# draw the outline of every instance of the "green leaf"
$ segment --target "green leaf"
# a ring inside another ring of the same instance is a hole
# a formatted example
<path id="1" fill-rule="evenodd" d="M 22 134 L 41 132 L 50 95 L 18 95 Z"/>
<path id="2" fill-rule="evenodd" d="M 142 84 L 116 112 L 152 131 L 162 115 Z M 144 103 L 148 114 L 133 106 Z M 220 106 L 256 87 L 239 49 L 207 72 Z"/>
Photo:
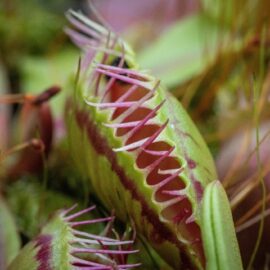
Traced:
<path id="1" fill-rule="evenodd" d="M 208 18 L 202 14 L 198 14 L 189 17 L 174 24 L 155 42 L 138 55 L 138 60 L 141 66 L 151 69 L 153 73 L 163 81 L 169 87 L 182 83 L 200 72 L 212 62 L 216 55 L 215 51 L 218 47 L 220 41 L 219 37 L 222 33 L 221 29 Z"/>
<path id="2" fill-rule="evenodd" d="M 234 5 L 235 1 L 230 0 L 226 1 L 206 0 L 202 0 L 202 5 L 206 13 L 216 21 L 224 24 L 225 23 L 229 25 L 231 24 L 234 18 L 233 16 L 236 8 L 239 5 L 235 4 Z M 244 4 L 243 2 L 241 6 L 245 5 Z"/>
<path id="3" fill-rule="evenodd" d="M 206 259 L 206 270 L 239 270 L 243 269 L 240 254 L 230 207 L 226 193 L 219 181 L 209 183 L 206 188 L 202 202 L 202 235 Z"/>
<path id="4" fill-rule="evenodd" d="M 0 269 L 6 269 L 6 267 L 13 259 L 18 253 L 21 245 L 20 240 L 14 220 L 12 215 L 9 209 L 1 196 L 0 197 Z"/>

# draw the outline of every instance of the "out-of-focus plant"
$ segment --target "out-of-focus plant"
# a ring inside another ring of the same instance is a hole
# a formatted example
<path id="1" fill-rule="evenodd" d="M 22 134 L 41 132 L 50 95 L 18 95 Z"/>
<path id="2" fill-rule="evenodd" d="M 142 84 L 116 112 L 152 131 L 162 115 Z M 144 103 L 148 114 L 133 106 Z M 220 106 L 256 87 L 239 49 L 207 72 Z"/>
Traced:
<path id="1" fill-rule="evenodd" d="M 200 3 L 196 0 L 185 0 L 181 1 L 173 0 L 168 0 L 165 2 L 161 0 L 151 0 L 145 1 L 143 0 L 131 1 L 128 6 L 124 0 L 115 0 L 111 1 L 103 0 L 94 0 L 89 2 L 91 3 L 90 16 L 95 17 L 93 14 L 93 8 L 100 13 L 98 17 L 102 17 L 103 22 L 115 32 L 119 33 L 129 41 L 137 51 L 147 46 L 156 40 L 162 33 L 167 31 L 168 27 L 185 16 L 187 16 L 198 9 Z"/>
<path id="2" fill-rule="evenodd" d="M 202 1 L 202 7 L 197 13 L 177 22 L 164 32 L 158 40 L 144 50 L 139 55 L 139 62 L 144 66 L 149 68 L 169 86 L 177 96 L 181 98 L 185 106 L 191 105 L 194 109 L 192 113 L 198 119 L 215 108 L 215 99 L 223 85 L 235 74 L 238 79 L 242 76 L 246 76 L 251 67 L 254 71 L 258 70 L 258 56 L 261 45 L 265 47 L 265 61 L 269 56 L 269 52 L 268 48 L 269 40 L 269 31 L 267 31 L 263 41 L 261 35 L 263 28 L 268 29 L 269 17 L 269 10 L 267 7 L 267 1 L 241 1 L 236 3 L 232 1 Z M 224 19 L 224 16 L 229 16 L 230 19 Z"/>
<path id="3" fill-rule="evenodd" d="M 267 259 L 266 255 L 269 251 L 269 243 L 270 239 L 269 230 L 269 207 L 270 177 L 269 158 L 269 123 L 266 122 L 260 126 L 259 131 L 261 140 L 260 144 L 256 146 L 256 128 L 248 127 L 242 127 L 242 130 L 231 136 L 223 145 L 217 159 L 217 164 L 221 178 L 231 197 L 231 201 L 241 248 L 243 260 L 247 262 L 251 256 L 253 250 L 258 236 L 259 221 L 262 215 L 264 219 L 264 226 L 262 240 L 261 239 L 255 266 L 261 269 L 264 265 Z M 260 184 L 260 177 L 263 177 L 267 194 L 266 201 L 266 208 L 265 212 L 261 213 L 261 209 L 263 202 L 261 185 Z M 256 154 L 256 148 L 259 150 L 261 162 L 261 171 L 258 171 L 258 164 Z"/>
<path id="4" fill-rule="evenodd" d="M 18 233 L 14 219 L 14 217 L 11 212 L 9 208 L 1 195 L 0 198 L 0 269 L 6 269 L 7 267 L 10 263 L 17 255 L 20 249 L 21 242 Z"/>
<path id="5" fill-rule="evenodd" d="M 64 207 L 68 207 L 74 204 L 76 202 L 71 197 L 55 191 L 50 190 L 46 190 L 42 184 L 32 177 L 28 176 L 29 177 L 25 177 L 16 182 L 8 187 L 6 191 L 6 198 L 11 210 L 15 214 L 17 227 L 19 231 L 26 239 L 30 239 L 36 236 L 39 232 L 41 226 L 45 225 L 51 214 L 60 209 Z M 82 208 L 80 205 L 80 209 Z"/>
<path id="6" fill-rule="evenodd" d="M 60 87 L 54 86 L 35 96 L 31 95 L 18 94 L 16 95 L 6 95 L 0 96 L 0 103 L 5 104 L 21 103 L 23 104 L 20 116 L 19 139 L 18 145 L 5 152 L 2 153 L 1 162 L 5 159 L 5 157 L 19 150 L 20 150 L 18 159 L 12 165 L 8 165 L 8 173 L 9 177 L 15 177 L 23 173 L 30 172 L 34 173 L 41 169 L 44 157 L 47 157 L 51 149 L 53 134 L 53 122 L 50 107 L 47 102 L 49 99 L 60 91 Z M 33 150 L 40 150 L 40 154 L 35 151 Z M 33 148 L 27 146 L 32 144 Z"/>
<path id="7" fill-rule="evenodd" d="M 66 108 L 68 112 L 72 102 L 78 102 L 83 73 L 91 58 L 89 53 L 80 61 L 76 79 L 68 74 L 76 72 L 78 51 L 71 47 L 63 31 L 65 20 L 62 12 L 70 7 L 83 8 L 95 20 L 126 38 L 135 49 L 141 67 L 150 69 L 186 107 L 205 137 L 216 160 L 219 178 L 229 197 L 244 267 L 251 269 L 269 268 L 269 245 L 270 241 L 269 226 L 269 108 L 269 46 L 270 42 L 268 1 L 219 1 L 215 0 L 189 1 L 142 1 L 105 0 L 91 1 L 89 9 L 87 1 L 74 1 L 2 0 L 0 4 L 0 152 L 0 269 L 4 268 L 18 252 L 20 237 L 24 247 L 12 267 L 24 266 L 28 269 L 47 266 L 48 258 L 59 268 L 53 255 L 69 258 L 71 254 L 57 248 L 55 242 L 60 243 L 58 234 L 64 227 L 73 230 L 59 212 L 50 219 L 50 214 L 77 201 L 83 206 L 93 202 L 99 205 L 99 213 L 93 219 L 106 216 L 103 203 L 109 210 L 117 208 L 116 214 L 127 212 L 130 218 L 132 211 L 131 203 L 124 209 L 119 209 L 114 205 L 127 205 L 128 196 L 120 193 L 112 194 L 116 187 L 110 183 L 98 191 L 85 179 L 92 174 L 91 182 L 108 169 L 102 167 L 92 168 L 100 158 L 97 154 L 89 161 L 87 146 L 78 151 L 87 136 L 81 136 L 78 129 L 71 128 L 71 144 L 74 162 L 85 172 L 82 178 L 73 163 L 65 136 L 63 116 L 65 98 L 62 94 L 48 101 L 40 91 L 56 84 L 61 86 L 63 94 L 76 87 L 75 98 L 67 101 Z M 216 181 L 204 187 L 202 203 L 199 208 L 203 215 L 196 218 L 202 229 L 203 248 L 207 259 L 206 269 L 241 269 L 238 252 L 230 247 L 235 241 L 231 223 L 230 211 L 222 186 Z M 91 71 L 98 70 L 100 81 L 95 86 L 117 84 L 106 96 L 103 101 L 114 100 L 105 108 L 93 109 L 81 118 L 82 122 L 89 117 L 97 117 L 96 111 L 103 112 L 99 119 L 102 123 L 110 107 L 117 103 L 117 111 L 125 110 L 125 100 L 120 100 L 126 80 L 143 83 L 138 88 L 143 92 L 149 71 L 138 72 L 132 61 L 125 59 L 130 52 L 126 46 L 116 49 L 118 54 L 108 59 L 95 58 Z M 171 269 L 148 244 L 156 241 L 156 235 L 148 237 L 146 232 L 139 229 L 136 241 L 141 253 L 129 256 L 129 265 L 141 261 L 140 269 Z M 65 261 L 67 268 L 78 267 L 96 269 L 116 269 L 119 256 L 105 256 L 111 268 L 93 264 L 93 257 L 83 254 L 81 263 L 72 266 Z M 109 123 L 109 127 L 101 126 L 102 135 L 112 143 L 112 138 L 108 134 L 110 128 L 122 134 L 138 125 L 138 114 L 132 124 Z M 90 44 L 95 51 L 111 53 L 116 51 L 106 51 L 114 36 L 111 32 L 102 49 L 95 44 Z M 140 164 L 150 164 L 157 149 L 150 149 Z M 146 117 L 143 127 L 154 119 L 162 108 L 151 108 L 154 115 Z M 105 228 L 102 224 L 95 224 L 89 232 L 96 235 Z M 181 208 L 180 203 L 187 202 L 185 198 L 175 204 L 179 207 L 168 213 L 172 215 L 182 209 L 185 221 L 185 208 Z M 121 222 L 117 220 L 115 230 L 123 232 L 126 225 L 123 217 Z M 182 254 L 187 254 L 200 245 L 194 240 Z M 160 252 L 165 258 L 174 257 L 170 248 L 165 248 Z M 126 148 L 123 165 L 135 150 Z M 172 195 L 173 184 L 168 193 L 156 196 L 161 200 Z M 34 239 L 41 227 L 46 228 L 49 238 L 44 237 L 44 230 Z M 180 225 L 182 236 L 195 237 L 197 233 L 189 235 Z M 17 107 L 5 103 L 24 103 L 17 114 Z M 125 171 L 131 177 L 134 161 Z M 95 31 L 86 36 L 87 42 L 94 37 Z M 94 146 L 103 148 L 104 144 L 98 144 L 95 137 Z M 104 60 L 109 66 L 96 65 Z M 87 100 L 92 107 L 97 100 Z M 137 223 L 137 227 L 144 227 L 144 221 Z M 66 247 L 74 248 L 73 244 L 65 242 Z M 53 256 L 46 258 L 51 247 Z M 103 248 L 102 243 L 98 242 L 95 247 Z M 172 173 L 174 168 L 170 168 L 166 172 Z M 76 33 L 83 36 L 84 30 Z M 131 67 L 136 69 L 134 73 L 130 72 Z M 115 203 L 114 198 L 119 198 L 119 203 Z M 50 223 L 43 227 L 48 218 Z M 189 259 L 195 265 L 196 259 Z M 16 91 L 15 97 L 9 94 Z M 97 183 L 98 188 L 104 179 Z M 29 251 L 30 258 L 24 255 Z M 109 195 L 104 195 L 106 189 Z M 116 233 L 113 238 L 120 236 Z"/>
<path id="8" fill-rule="evenodd" d="M 48 11 L 38 5 L 38 2 L 29 0 L 23 1 L 11 0 L 13 1 L 1 1 L 0 6 L 1 13 L 0 14 L 0 37 L 1 41 L 0 48 L 0 54 L 1 60 L 6 67 L 11 89 L 15 92 L 19 92 L 20 82 L 20 61 L 22 56 L 29 53 L 40 53 L 46 51 L 51 42 L 53 37 L 59 33 L 64 23 L 63 19 L 59 16 Z M 31 20 L 29 20 L 29 16 L 31 13 Z"/>
<path id="9" fill-rule="evenodd" d="M 7 148 L 8 143 L 9 139 L 8 138 L 9 134 L 8 133 L 10 125 L 10 109 L 8 105 L 3 105 L 3 103 L 0 107 L 0 124 L 1 128 L 0 143 L 0 147 L 2 150 Z M 6 94 L 9 88 L 8 83 L 7 75 L 5 66 L 2 63 L 2 61 L 0 61 L 0 93 L 1 95 Z"/>

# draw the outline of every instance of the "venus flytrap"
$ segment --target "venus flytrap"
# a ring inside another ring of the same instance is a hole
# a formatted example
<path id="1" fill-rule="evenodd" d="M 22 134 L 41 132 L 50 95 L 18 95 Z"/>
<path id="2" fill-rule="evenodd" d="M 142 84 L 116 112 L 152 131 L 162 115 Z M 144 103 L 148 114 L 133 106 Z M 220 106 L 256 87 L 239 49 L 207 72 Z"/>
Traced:
<path id="1" fill-rule="evenodd" d="M 98 218 L 90 220 L 82 220 L 76 221 L 76 219 L 86 213 L 90 212 L 95 209 L 95 205 L 75 213 L 71 213 L 77 205 L 68 209 L 59 211 L 43 228 L 38 236 L 27 244 L 20 252 L 17 257 L 13 260 L 7 270 L 19 269 L 24 270 L 57 270 L 61 269 L 66 270 L 123 270 L 136 268 L 140 264 L 127 264 L 127 255 L 138 252 L 138 250 L 131 250 L 132 240 L 121 240 L 113 238 L 108 235 L 98 235 L 85 232 L 78 229 L 79 226 L 90 225 L 94 225 L 101 222 L 111 222 L 113 217 Z M 112 232 L 108 229 L 107 234 Z"/>
<path id="2" fill-rule="evenodd" d="M 204 203 L 212 193 L 205 193 L 205 189 L 217 177 L 212 157 L 203 139 L 192 121 L 179 102 L 165 90 L 161 83 L 148 72 L 141 71 L 136 63 L 135 55 L 127 44 L 116 35 L 80 14 L 71 11 L 67 15 L 74 28 L 65 29 L 71 38 L 84 52 L 80 67 L 79 81 L 74 96 L 68 100 L 66 116 L 70 138 L 71 150 L 84 175 L 89 176 L 91 189 L 108 209 L 115 209 L 117 216 L 126 222 L 132 219 L 138 232 L 146 237 L 153 248 L 175 269 L 215 269 L 208 263 L 222 255 L 211 252 L 214 246 L 204 243 L 209 225 L 204 220 L 202 211 L 208 213 Z M 222 239 L 234 234 L 234 228 L 230 222 L 218 232 L 223 234 Z M 223 220 L 221 215 L 215 215 L 215 223 L 220 224 Z M 239 252 L 230 248 L 230 243 L 226 241 L 227 251 Z M 226 207 L 227 200 L 222 200 L 220 205 Z M 215 228 L 210 227 L 213 233 Z"/>

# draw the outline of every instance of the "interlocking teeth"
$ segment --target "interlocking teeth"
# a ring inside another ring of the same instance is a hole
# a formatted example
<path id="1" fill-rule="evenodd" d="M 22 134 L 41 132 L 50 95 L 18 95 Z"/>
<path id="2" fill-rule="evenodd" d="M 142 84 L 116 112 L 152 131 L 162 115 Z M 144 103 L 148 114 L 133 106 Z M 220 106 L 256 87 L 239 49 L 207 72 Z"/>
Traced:
<path id="1" fill-rule="evenodd" d="M 158 155 L 161 157 L 159 158 L 155 161 L 147 166 L 146 169 L 149 169 L 147 170 L 151 171 L 156 168 L 159 164 L 169 156 L 175 148 L 176 147 L 172 147 L 167 151 L 162 151 L 163 153 L 162 155 Z M 149 153 L 149 151 L 145 149 L 143 150 L 148 153 Z M 150 151 L 150 155 L 151 153 L 153 151 Z"/>
<path id="2" fill-rule="evenodd" d="M 89 55 L 85 61 L 85 65 L 91 68 L 92 77 L 85 78 L 91 89 L 90 98 L 85 100 L 86 104 L 97 109 L 102 109 L 108 112 L 108 122 L 103 122 L 103 128 L 110 128 L 114 135 L 122 138 L 120 146 L 112 149 L 116 152 L 133 152 L 137 167 L 145 173 L 145 183 L 152 188 L 152 199 L 159 207 L 159 216 L 161 221 L 169 222 L 182 231 L 182 242 L 191 245 L 195 238 L 200 240 L 200 229 L 195 219 L 195 215 L 192 211 L 192 203 L 189 196 L 188 187 L 183 173 L 187 168 L 186 164 L 180 163 L 175 154 L 175 145 L 166 142 L 161 134 L 168 127 L 169 121 L 161 122 L 160 114 L 165 100 L 153 106 L 155 100 L 159 98 L 160 81 L 127 65 L 130 55 L 126 52 L 124 43 L 115 35 L 110 36 L 104 28 L 86 20 L 80 15 L 72 13 L 70 20 L 79 33 L 71 29 L 67 30 L 70 35 L 87 53 L 89 50 L 97 52 L 97 57 L 94 56 L 91 63 Z M 91 265 L 91 269 L 101 269 L 99 265 Z M 129 265 L 125 265 L 120 269 L 128 269 Z M 160 144 L 160 149 L 153 144 Z M 95 241 L 94 238 L 84 243 Z M 77 221 L 73 226 L 80 225 Z M 101 255 L 106 250 L 100 250 Z M 92 101 L 93 96 L 98 99 Z M 194 237 L 192 229 L 196 232 Z"/>
<path id="3" fill-rule="evenodd" d="M 99 40 L 97 41 L 105 40 L 107 35 L 108 35 L 108 31 L 104 28 L 98 24 L 93 21 L 86 18 L 86 17 L 79 13 L 69 10 L 66 14 L 67 18 L 76 29 L 76 30 L 81 32 L 84 34 L 89 36 L 89 39 L 94 39 Z"/>
<path id="4" fill-rule="evenodd" d="M 162 193 L 165 194 L 173 196 L 184 196 L 187 192 L 187 188 L 183 188 L 185 189 L 175 190 L 163 190 Z"/>
<path id="5" fill-rule="evenodd" d="M 138 86 L 136 85 L 132 85 L 125 93 L 116 100 L 116 102 L 123 102 L 125 100 L 131 95 L 138 89 Z M 101 102 L 103 102 L 105 98 L 111 90 L 113 84 L 114 84 L 116 80 L 117 79 L 112 77 L 108 83 L 107 83 L 102 99 L 101 97 Z"/>
<path id="6" fill-rule="evenodd" d="M 127 102 L 118 102 L 102 103 L 98 103 L 100 102 L 95 103 L 87 100 L 85 100 L 86 104 L 87 104 L 91 106 L 104 109 L 105 108 L 128 108 L 133 105 L 137 103 L 135 101 Z"/>
<path id="7" fill-rule="evenodd" d="M 150 112 L 144 119 L 139 122 L 137 126 L 132 129 L 128 134 L 130 138 L 136 131 L 137 131 L 143 127 L 149 120 L 155 116 L 155 115 L 165 102 L 165 100 L 163 100 L 157 107 L 150 111 Z"/>
<path id="8" fill-rule="evenodd" d="M 134 127 L 139 126 L 137 125 L 141 122 L 139 121 L 134 121 L 132 122 L 116 123 L 103 123 L 104 126 L 112 128 L 127 128 Z"/>
<path id="9" fill-rule="evenodd" d="M 135 85 L 148 89 L 152 86 L 151 85 L 149 82 L 142 81 L 134 78 L 129 77 L 125 75 L 117 74 L 119 73 L 114 72 L 99 68 L 96 68 L 96 71 L 105 75 L 110 76 L 108 77 L 113 77 L 117 79 L 130 84 Z"/>
<path id="10" fill-rule="evenodd" d="M 152 78 L 149 75 L 145 74 L 142 73 L 135 70 L 127 69 L 129 68 L 118 67 L 102 64 L 97 63 L 96 65 L 97 67 L 98 68 L 110 71 L 111 72 L 115 72 L 116 74 L 128 76 L 133 76 L 142 81 L 148 81 Z"/>
<path id="11" fill-rule="evenodd" d="M 178 196 L 166 201 L 162 202 L 161 209 L 162 207 L 162 210 L 166 209 L 166 208 L 171 206 L 179 202 L 180 202 L 185 198 L 187 197 L 184 195 L 182 196 Z"/>
<path id="12" fill-rule="evenodd" d="M 64 218 L 65 221 L 69 221 L 78 217 L 86 213 L 90 212 L 96 208 L 96 206 L 92 206 L 69 216 L 66 216 L 70 211 L 74 210 L 77 206 L 76 203 L 75 205 L 65 211 L 64 211 L 61 213 L 65 216 Z"/>
<path id="13" fill-rule="evenodd" d="M 170 175 L 166 178 L 165 179 L 160 181 L 158 184 L 154 185 L 154 188 L 157 190 L 161 188 L 165 185 L 169 183 L 171 181 L 175 179 L 175 177 L 177 177 L 183 170 L 183 168 L 178 168 L 180 169 L 177 169 L 174 173 Z"/>
<path id="14" fill-rule="evenodd" d="M 115 152 L 128 151 L 135 149 L 139 147 L 141 147 L 151 138 L 149 137 L 147 138 L 145 138 L 136 142 L 129 144 L 119 148 L 115 148 L 113 149 Z"/>

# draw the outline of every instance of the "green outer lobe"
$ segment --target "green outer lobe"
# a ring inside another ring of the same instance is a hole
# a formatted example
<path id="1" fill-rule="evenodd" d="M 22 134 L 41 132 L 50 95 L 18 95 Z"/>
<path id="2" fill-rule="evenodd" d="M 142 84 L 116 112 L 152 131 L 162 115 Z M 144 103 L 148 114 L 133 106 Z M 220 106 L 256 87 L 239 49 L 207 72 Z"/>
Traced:
<path id="1" fill-rule="evenodd" d="M 8 269 L 9 270 L 13 270 L 17 269 L 24 270 L 35 270 L 43 268 L 42 265 L 47 265 L 46 266 L 46 269 L 65 270 L 71 270 L 72 266 L 70 263 L 70 246 L 69 242 L 72 240 L 73 236 L 70 230 L 70 228 L 66 221 L 63 220 L 61 214 L 54 216 L 43 228 L 40 234 L 37 238 L 28 243 L 19 253 L 17 257 L 13 260 Z M 47 236 L 51 238 L 51 241 L 48 247 L 42 246 L 42 242 L 38 244 L 37 239 L 43 236 Z M 48 258 L 44 253 L 39 256 L 45 256 L 39 259 L 44 260 L 43 264 L 38 258 L 38 253 L 41 248 L 45 248 L 45 253 L 49 247 L 48 254 L 49 256 Z"/>
<path id="2" fill-rule="evenodd" d="M 21 245 L 20 240 L 15 223 L 15 222 L 11 213 L 1 196 L 0 197 L 0 253 L 2 250 L 5 254 L 0 254 L 0 260 L 5 260 L 0 262 L 0 268 L 2 267 L 6 267 L 14 258 L 18 253 Z"/>
<path id="3" fill-rule="evenodd" d="M 175 123 L 175 130 L 173 130 L 172 135 L 174 139 L 174 143 L 176 144 L 179 155 L 184 157 L 186 160 L 189 159 L 196 162 L 196 168 L 192 169 L 188 166 L 186 168 L 186 173 L 188 179 L 194 178 L 200 182 L 204 187 L 211 181 L 217 178 L 217 175 L 214 162 L 210 152 L 206 144 L 198 130 L 180 103 L 170 94 L 166 92 L 166 103 L 165 110 L 167 110 L 171 122 Z"/>
<path id="4" fill-rule="evenodd" d="M 34 258 L 36 257 L 38 252 L 38 248 L 36 247 L 35 246 L 35 242 L 31 241 L 22 249 L 18 255 L 11 263 L 8 268 L 8 270 L 19 270 L 17 269 L 24 270 L 37 270 L 39 267 L 39 262 Z"/>
<path id="5" fill-rule="evenodd" d="M 92 192 L 98 196 L 108 209 L 115 208 L 117 216 L 126 221 L 130 217 L 134 220 L 138 231 L 147 237 L 156 250 L 169 260 L 171 265 L 177 269 L 181 263 L 177 249 L 175 245 L 163 239 L 155 239 L 156 235 L 154 224 L 149 223 L 146 217 L 142 216 L 142 208 L 139 201 L 133 199 L 130 191 L 125 189 L 116 173 L 111 170 L 112 166 L 105 156 L 99 155 L 91 145 L 88 140 L 86 131 L 80 134 L 78 124 L 74 118 L 76 112 L 84 112 L 91 121 L 95 123 L 100 135 L 105 138 L 111 149 L 123 146 L 123 138 L 114 136 L 114 130 L 104 126 L 104 123 L 108 123 L 110 118 L 110 110 L 99 110 L 85 104 L 82 97 L 77 96 L 77 101 L 81 104 L 76 104 L 76 111 L 70 111 L 67 115 L 67 120 L 69 131 L 71 147 L 72 152 L 77 156 L 77 163 L 79 163 L 84 175 L 88 175 L 91 180 Z M 152 109 L 163 100 L 168 99 L 155 118 L 155 122 L 159 125 L 163 124 L 169 116 L 170 120 L 168 127 L 159 135 L 158 140 L 163 141 L 176 146 L 174 154 L 180 162 L 185 168 L 181 176 L 187 187 L 187 195 L 192 206 L 196 222 L 200 225 L 199 206 L 198 197 L 191 182 L 196 180 L 200 182 L 202 189 L 212 180 L 216 179 L 216 174 L 214 164 L 211 156 L 201 136 L 187 114 L 182 107 L 173 97 L 169 97 L 161 86 L 154 97 L 146 102 L 144 106 Z M 135 161 L 136 156 L 135 152 L 117 152 L 116 155 L 118 164 L 125 170 L 125 174 L 130 178 L 135 185 L 137 190 L 145 199 L 149 208 L 153 210 L 161 221 L 163 219 L 160 215 L 162 209 L 161 204 L 153 200 L 153 188 L 147 184 L 145 179 L 146 173 L 141 169 L 137 168 Z M 175 229 L 175 224 L 165 221 L 164 226 L 175 235 L 175 240 L 178 242 Z M 196 163 L 196 168 L 191 171 L 186 162 L 186 158 L 190 159 Z M 198 268 L 200 268 L 198 260 L 195 256 L 190 254 Z M 90 100 L 97 101 L 96 98 L 90 97 Z M 153 88 L 155 83 L 153 80 Z"/>
<path id="6" fill-rule="evenodd" d="M 72 269 L 72 267 L 70 263 L 69 264 L 70 256 L 69 258 L 70 250 L 70 246 L 69 241 L 71 241 L 73 236 L 67 223 L 63 219 L 60 215 L 55 215 L 55 217 L 43 228 L 41 233 L 46 235 L 47 234 L 52 235 L 52 250 L 51 252 L 52 256 L 51 261 L 51 265 L 52 269 L 63 269 L 67 270 Z"/>
<path id="7" fill-rule="evenodd" d="M 243 269 L 233 221 L 229 202 L 225 191 L 219 181 L 216 181 L 211 183 L 206 187 L 202 203 L 202 234 L 206 258 L 207 263 L 206 268 L 208 270 L 239 270 Z"/>

